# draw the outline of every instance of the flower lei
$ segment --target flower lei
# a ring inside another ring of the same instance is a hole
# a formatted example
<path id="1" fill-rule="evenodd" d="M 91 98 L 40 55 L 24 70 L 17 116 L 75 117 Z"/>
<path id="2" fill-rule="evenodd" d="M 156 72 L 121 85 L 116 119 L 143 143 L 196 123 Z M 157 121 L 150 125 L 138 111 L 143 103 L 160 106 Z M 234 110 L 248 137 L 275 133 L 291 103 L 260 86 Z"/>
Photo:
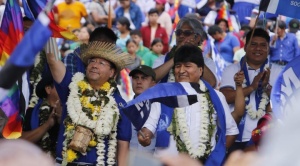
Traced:
<path id="1" fill-rule="evenodd" d="M 200 98 L 201 108 L 200 110 L 201 122 L 199 130 L 200 134 L 199 143 L 198 147 L 194 148 L 193 147 L 190 139 L 190 135 L 186 121 L 185 110 L 184 108 L 175 108 L 174 113 L 170 127 L 169 126 L 168 131 L 173 135 L 176 142 L 177 149 L 179 152 L 183 152 L 189 154 L 192 158 L 200 160 L 204 162 L 208 157 L 212 150 L 211 142 L 214 132 L 216 128 L 216 120 L 214 116 L 215 112 L 213 105 L 211 102 L 210 98 L 205 85 L 201 79 L 199 82 L 200 86 L 200 90 L 205 93 L 200 94 Z M 171 73 L 168 80 L 173 80 L 175 76 Z M 182 135 L 182 140 L 180 135 Z"/>
<path id="2" fill-rule="evenodd" d="M 51 140 L 48 130 L 44 135 L 41 140 L 37 143 L 39 147 L 41 147 L 43 150 L 44 151 L 51 154 L 54 158 L 55 157 L 56 141 Z M 40 109 L 39 114 L 39 126 L 41 126 L 45 123 L 46 123 L 52 111 L 51 107 L 47 101 L 48 100 L 43 100 L 43 101 L 40 107 L 38 108 Z M 55 127 L 54 125 L 53 127 Z"/>
<path id="3" fill-rule="evenodd" d="M 46 62 L 46 56 L 44 51 L 41 51 L 39 55 L 37 56 L 36 57 L 34 67 L 31 73 L 30 78 L 30 83 L 33 87 L 33 92 L 31 96 L 30 102 L 29 103 L 29 107 L 32 108 L 37 104 L 39 99 L 36 94 L 35 91 L 36 91 L 36 87 L 38 83 L 42 78 L 41 76 L 44 69 L 44 66 Z"/>
<path id="4" fill-rule="evenodd" d="M 69 142 L 70 142 L 75 132 L 75 126 L 79 125 L 87 127 L 92 130 L 95 135 L 90 142 L 89 147 L 97 147 L 97 165 L 105 165 L 105 143 L 104 139 L 109 138 L 108 144 L 107 163 L 109 165 L 115 165 L 115 157 L 117 142 L 116 136 L 117 124 L 119 117 L 119 113 L 117 105 L 115 100 L 112 95 L 116 87 L 114 80 L 104 83 L 98 92 L 95 92 L 88 82 L 86 80 L 83 73 L 76 73 L 73 77 L 70 85 L 69 86 L 70 90 L 70 94 L 67 102 L 68 116 L 64 122 L 66 129 L 64 134 L 66 138 L 63 144 L 63 161 L 62 165 L 67 165 L 68 162 L 71 162 L 78 158 L 77 152 L 71 149 L 66 148 Z"/>
<path id="5" fill-rule="evenodd" d="M 245 97 L 245 102 L 248 103 L 245 107 L 247 113 L 251 119 L 256 120 L 254 119 L 259 119 L 265 115 L 266 106 L 268 105 L 269 101 L 270 101 L 268 96 L 266 92 L 264 91 L 262 94 L 260 102 L 258 108 L 258 110 L 254 109 L 253 108 L 249 101 L 250 100 L 248 96 Z M 245 78 L 242 85 L 243 88 L 247 87 L 246 82 L 247 84 L 247 82 L 246 78 Z M 268 65 L 265 65 L 264 69 L 265 71 L 268 67 Z"/>

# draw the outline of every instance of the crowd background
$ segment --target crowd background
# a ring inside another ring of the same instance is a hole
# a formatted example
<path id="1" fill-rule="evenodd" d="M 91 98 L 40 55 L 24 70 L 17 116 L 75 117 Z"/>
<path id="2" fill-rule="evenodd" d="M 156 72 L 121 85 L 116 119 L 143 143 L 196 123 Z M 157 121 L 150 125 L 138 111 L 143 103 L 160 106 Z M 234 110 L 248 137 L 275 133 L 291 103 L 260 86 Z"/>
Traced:
<path id="1" fill-rule="evenodd" d="M 214 61 L 216 67 L 215 71 L 217 79 L 214 89 L 220 89 L 224 69 L 233 64 L 239 64 L 245 53 L 244 48 L 248 32 L 255 27 L 266 29 L 270 37 L 270 51 L 268 57 L 269 63 L 277 66 L 283 69 L 287 63 L 300 55 L 300 31 L 299 33 L 300 22 L 298 19 L 264 13 L 258 15 L 259 0 L 201 0 L 196 2 L 185 0 L 114 0 L 107 1 L 102 0 L 56 0 L 52 11 L 54 16 L 55 23 L 61 27 L 66 29 L 75 34 L 78 40 L 77 41 L 60 38 L 55 39 L 59 50 L 59 57 L 66 66 L 74 62 L 68 61 L 71 56 L 80 50 L 81 44 L 88 44 L 92 37 L 93 31 L 99 27 L 107 27 L 110 21 L 112 22 L 112 29 L 117 37 L 116 42 L 117 47 L 121 48 L 124 52 L 128 52 L 135 62 L 121 71 L 117 79 L 118 87 L 123 98 L 128 101 L 134 98 L 135 94 L 132 88 L 132 79 L 129 73 L 143 64 L 152 68 L 157 68 L 155 64 L 176 46 L 176 35 L 190 36 L 193 32 L 176 30 L 177 23 L 184 17 L 196 18 L 203 26 L 206 34 L 206 37 L 200 46 L 204 56 Z M 53 106 L 58 99 L 58 95 L 53 92 L 53 81 L 47 81 L 31 87 L 34 88 L 49 87 L 49 102 Z M 5 8 L 5 0 L 0 0 L 0 24 Z M 50 120 L 46 118 L 43 120 L 52 127 L 57 127 L 58 123 L 53 119 Z M 35 94 L 41 98 L 47 98 L 47 94 Z M 50 148 L 51 140 L 46 146 L 39 142 L 40 146 Z M 23 22 L 31 21 L 23 14 Z M 33 93 L 34 89 L 30 89 L 30 93 Z M 42 55 L 41 60 L 46 59 Z M 24 131 L 29 130 L 25 126 Z"/>

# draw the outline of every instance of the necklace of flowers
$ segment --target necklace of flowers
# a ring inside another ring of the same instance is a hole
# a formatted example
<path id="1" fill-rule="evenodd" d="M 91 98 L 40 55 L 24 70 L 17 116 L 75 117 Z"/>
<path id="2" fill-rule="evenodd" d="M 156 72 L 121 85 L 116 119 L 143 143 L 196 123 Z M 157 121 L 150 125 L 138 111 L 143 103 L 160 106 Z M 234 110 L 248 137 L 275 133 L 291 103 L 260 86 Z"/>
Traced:
<path id="1" fill-rule="evenodd" d="M 37 144 L 46 152 L 50 154 L 54 157 L 55 157 L 55 147 L 57 146 L 52 146 L 57 143 L 53 142 L 50 138 L 49 132 L 47 131 L 42 138 Z M 47 101 L 47 100 L 44 99 L 42 103 L 39 108 L 40 109 L 39 114 L 39 126 L 42 126 L 48 119 L 49 115 L 50 115 L 52 110 L 51 107 Z"/>
<path id="2" fill-rule="evenodd" d="M 83 73 L 76 73 L 73 77 L 71 82 L 69 86 L 70 90 L 70 94 L 68 98 L 67 105 L 68 112 L 69 118 L 73 123 L 65 123 L 66 127 L 64 146 L 64 163 L 66 164 L 73 161 L 77 158 L 76 152 L 70 149 L 67 149 L 67 145 L 74 135 L 75 125 L 79 125 L 87 127 L 93 131 L 96 136 L 90 143 L 89 146 L 97 146 L 97 165 L 105 165 L 105 144 L 104 139 L 109 137 L 108 147 L 107 162 L 108 165 L 114 165 L 115 161 L 116 146 L 117 144 L 116 136 L 117 124 L 119 117 L 119 113 L 117 105 L 115 100 L 112 95 L 114 91 L 116 86 L 107 82 L 103 84 L 98 93 L 94 91 L 90 84 L 86 81 Z"/>
<path id="3" fill-rule="evenodd" d="M 200 112 L 201 122 L 199 130 L 199 143 L 198 147 L 194 148 L 193 147 L 190 139 L 190 135 L 187 123 L 186 122 L 186 114 L 184 108 L 176 108 L 174 111 L 174 115 L 171 126 L 170 126 L 169 130 L 174 136 L 176 142 L 177 148 L 179 152 L 185 152 L 189 154 L 192 158 L 197 159 L 204 160 L 208 157 L 212 150 L 211 141 L 214 132 L 216 128 L 216 124 L 215 120 L 212 115 L 216 113 L 210 99 L 209 98 L 205 84 L 200 80 L 199 82 L 200 86 L 200 90 L 205 93 L 200 93 L 200 101 L 201 105 Z M 182 135 L 182 141 L 180 138 L 180 132 Z"/>
<path id="4" fill-rule="evenodd" d="M 247 113 L 251 119 L 256 120 L 254 119 L 259 119 L 265 115 L 266 106 L 268 105 L 269 101 L 270 101 L 268 96 L 266 92 L 264 91 L 263 91 L 260 102 L 258 106 L 258 109 L 253 109 L 252 105 L 250 103 L 250 99 L 247 95 L 245 98 L 245 102 L 248 103 L 245 107 Z M 246 78 L 245 78 L 242 85 L 243 89 L 245 87 L 247 87 L 247 82 Z M 264 66 L 264 70 L 265 70 L 269 67 L 267 64 Z"/>
<path id="5" fill-rule="evenodd" d="M 38 56 L 36 56 L 36 57 L 33 70 L 32 71 L 30 77 L 30 84 L 33 85 L 33 92 L 30 99 L 29 106 L 30 108 L 34 108 L 34 107 L 38 102 L 39 99 L 35 92 L 36 91 L 36 87 L 38 83 L 42 78 L 41 75 L 44 69 L 44 67 L 46 59 L 45 52 L 43 51 L 42 50 Z"/>

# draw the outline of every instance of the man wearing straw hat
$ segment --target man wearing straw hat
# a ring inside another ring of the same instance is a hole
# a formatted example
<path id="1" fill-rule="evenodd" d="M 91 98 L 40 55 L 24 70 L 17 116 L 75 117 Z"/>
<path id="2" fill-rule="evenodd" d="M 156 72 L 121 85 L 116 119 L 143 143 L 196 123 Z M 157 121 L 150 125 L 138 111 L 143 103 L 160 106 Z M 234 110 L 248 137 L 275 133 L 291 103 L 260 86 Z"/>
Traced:
<path id="1" fill-rule="evenodd" d="M 117 72 L 133 62 L 128 54 L 123 52 L 113 44 L 104 42 L 99 42 L 95 41 L 81 47 L 81 59 L 86 66 L 86 74 L 78 72 L 72 77 L 71 73 L 67 70 L 62 62 L 56 60 L 52 53 L 47 54 L 47 58 L 53 77 L 57 84 L 56 87 L 61 101 L 63 105 L 62 121 L 58 138 L 57 150 L 56 152 L 57 156 L 56 160 L 63 165 L 114 165 L 117 159 L 119 165 L 125 164 L 126 156 L 129 146 L 129 142 L 131 138 L 131 124 L 119 109 L 125 104 L 118 91 L 116 85 L 114 78 Z"/>
<path id="2" fill-rule="evenodd" d="M 236 88 L 234 80 L 234 74 L 240 71 L 244 71 L 245 77 L 243 84 L 243 90 L 245 98 L 245 111 L 238 125 L 239 129 L 239 134 L 235 142 L 229 151 L 230 152 L 239 149 L 244 149 L 247 145 L 251 137 L 251 132 L 256 126 L 259 119 L 264 115 L 266 111 L 266 107 L 269 102 L 270 91 L 282 68 L 272 65 L 270 69 L 267 58 L 270 50 L 269 44 L 270 38 L 267 32 L 264 29 L 258 28 L 249 32 L 246 37 L 246 43 L 244 47 L 246 54 L 241 60 L 239 64 L 233 64 L 224 69 L 220 87 L 220 90 L 226 98 L 228 104 L 230 104 L 232 111 L 235 98 Z M 253 37 L 250 36 L 253 34 Z"/>

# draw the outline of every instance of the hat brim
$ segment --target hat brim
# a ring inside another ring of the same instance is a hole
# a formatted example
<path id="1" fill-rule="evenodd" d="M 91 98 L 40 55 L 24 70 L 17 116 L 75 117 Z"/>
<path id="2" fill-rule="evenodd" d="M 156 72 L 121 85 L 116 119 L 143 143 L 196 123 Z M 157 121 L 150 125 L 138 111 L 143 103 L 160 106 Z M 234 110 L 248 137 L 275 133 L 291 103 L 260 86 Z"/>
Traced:
<path id="1" fill-rule="evenodd" d="M 88 65 L 88 60 L 92 58 L 102 58 L 114 64 L 119 71 L 123 69 L 134 62 L 133 58 L 127 53 L 122 51 L 121 49 L 116 47 L 116 45 L 110 43 L 100 42 L 93 42 L 86 46 L 82 46 L 83 50 L 81 56 L 81 58 L 85 65 Z"/>

